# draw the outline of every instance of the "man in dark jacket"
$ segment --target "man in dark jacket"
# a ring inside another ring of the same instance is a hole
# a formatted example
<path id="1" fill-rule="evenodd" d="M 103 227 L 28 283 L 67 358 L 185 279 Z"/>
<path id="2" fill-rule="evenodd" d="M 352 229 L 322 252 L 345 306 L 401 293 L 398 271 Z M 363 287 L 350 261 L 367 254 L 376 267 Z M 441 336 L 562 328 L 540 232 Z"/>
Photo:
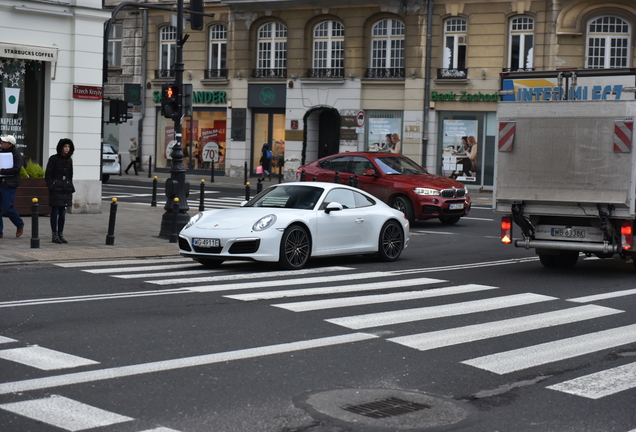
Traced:
<path id="1" fill-rule="evenodd" d="M 1 145 L 0 154 L 0 166 L 5 167 L 0 169 L 0 208 L 17 228 L 16 237 L 20 237 L 23 233 L 24 229 L 24 223 L 22 219 L 14 209 L 14 201 L 19 181 L 21 168 L 23 165 L 23 157 L 16 147 L 16 140 L 14 136 L 10 135 L 0 136 Z M 1 213 L 0 216 L 0 238 L 3 238 L 3 221 Z"/>

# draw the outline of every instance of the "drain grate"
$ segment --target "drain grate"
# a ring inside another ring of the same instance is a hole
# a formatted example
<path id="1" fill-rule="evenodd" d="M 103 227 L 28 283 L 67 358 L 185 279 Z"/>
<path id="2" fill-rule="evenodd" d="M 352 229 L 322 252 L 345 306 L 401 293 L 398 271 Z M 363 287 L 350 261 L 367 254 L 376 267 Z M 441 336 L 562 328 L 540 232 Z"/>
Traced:
<path id="1" fill-rule="evenodd" d="M 349 405 L 341 408 L 344 410 L 372 418 L 385 418 L 418 411 L 432 407 L 429 405 L 405 400 L 393 397 L 389 397 L 389 398 L 356 405 Z"/>

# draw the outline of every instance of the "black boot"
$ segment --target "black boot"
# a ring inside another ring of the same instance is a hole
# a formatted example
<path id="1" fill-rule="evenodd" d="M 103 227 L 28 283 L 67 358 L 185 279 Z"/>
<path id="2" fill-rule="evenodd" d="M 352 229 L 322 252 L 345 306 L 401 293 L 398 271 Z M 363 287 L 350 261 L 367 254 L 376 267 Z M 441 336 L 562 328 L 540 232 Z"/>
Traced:
<path id="1" fill-rule="evenodd" d="M 52 235 L 52 242 L 58 244 L 62 244 L 62 242 L 59 237 L 57 232 L 53 232 Z"/>
<path id="2" fill-rule="evenodd" d="M 58 237 L 61 242 L 62 243 L 68 244 L 67 243 L 69 242 L 63 237 L 63 233 L 61 231 L 58 233 Z"/>

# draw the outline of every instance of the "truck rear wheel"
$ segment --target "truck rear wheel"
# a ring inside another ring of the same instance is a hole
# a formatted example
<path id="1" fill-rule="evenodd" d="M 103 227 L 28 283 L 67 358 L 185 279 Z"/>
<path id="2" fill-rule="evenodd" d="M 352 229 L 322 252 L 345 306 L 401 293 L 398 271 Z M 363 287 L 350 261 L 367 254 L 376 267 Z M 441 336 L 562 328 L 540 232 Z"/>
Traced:
<path id="1" fill-rule="evenodd" d="M 570 268 L 574 267 L 578 260 L 579 252 L 575 251 L 564 251 L 557 255 L 547 254 L 539 254 L 540 261 L 544 267 L 549 268 Z"/>

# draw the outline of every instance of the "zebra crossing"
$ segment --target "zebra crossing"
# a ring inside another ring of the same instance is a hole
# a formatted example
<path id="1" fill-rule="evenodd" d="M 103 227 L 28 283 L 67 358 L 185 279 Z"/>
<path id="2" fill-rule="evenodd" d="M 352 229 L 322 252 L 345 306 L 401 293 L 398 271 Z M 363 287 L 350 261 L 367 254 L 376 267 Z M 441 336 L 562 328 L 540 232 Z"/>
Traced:
<path id="1" fill-rule="evenodd" d="M 432 352 L 481 342 L 480 348 L 489 347 L 489 354 L 459 359 L 458 365 L 501 375 L 543 366 L 636 343 L 636 322 L 609 328 L 596 328 L 591 332 L 572 326 L 623 314 L 624 310 L 603 305 L 604 300 L 636 295 L 636 289 L 617 290 L 593 296 L 567 298 L 530 292 L 510 294 L 496 286 L 476 284 L 454 284 L 449 280 L 421 276 L 433 270 L 425 268 L 402 271 L 369 271 L 357 273 L 355 267 L 337 266 L 284 271 L 238 262 L 226 262 L 220 268 L 206 269 L 188 259 L 157 259 L 57 263 L 58 266 L 119 279 L 139 279 L 153 289 L 125 293 L 45 299 L 52 303 L 93 300 L 98 301 L 144 296 L 177 295 L 216 293 L 227 299 L 244 302 L 263 301 L 273 307 L 297 314 L 312 312 L 311 319 L 319 319 L 351 332 L 339 336 L 207 355 L 189 361 L 190 366 L 327 346 L 344 343 L 361 343 L 382 338 L 387 342 L 423 352 Z M 636 389 L 636 363 L 625 356 L 602 370 L 546 386 L 548 390 L 595 400 Z M 93 360 L 77 358 L 40 347 L 1 349 L 3 345 L 16 341 L 0 335 L 0 358 L 47 370 L 99 364 Z M 53 395 L 47 398 L 0 405 L 0 409 L 32 417 L 46 423 L 71 425 L 73 420 L 46 413 L 60 413 L 59 406 L 81 403 Z M 125 371 L 97 371 L 95 380 L 135 373 L 145 373 L 175 367 L 164 360 L 156 369 L 150 364 L 124 367 Z M 538 331 L 542 342 L 524 345 L 526 338 L 520 337 L 514 349 L 497 349 L 497 338 L 513 335 L 522 335 Z M 98 407 L 78 407 L 76 411 L 86 410 L 86 417 L 94 416 L 96 424 L 102 421 L 115 423 L 134 420 L 114 413 L 102 413 Z M 450 323 L 459 318 L 463 324 L 424 332 L 413 331 L 416 327 L 427 328 L 426 323 L 442 319 Z M 0 393 L 65 385 L 53 376 L 50 383 L 33 383 L 33 387 L 20 388 L 0 385 Z M 69 384 L 94 379 L 83 375 L 69 374 Z M 43 303 L 23 302 L 0 303 L 0 308 Z M 472 263 L 482 267 L 510 264 L 506 262 Z M 560 330 L 568 326 L 570 330 L 560 337 Z M 160 426 L 155 432 L 169 432 Z M 426 303 L 435 298 L 436 304 Z M 363 312 L 368 306 L 372 311 Z"/>
<path id="2" fill-rule="evenodd" d="M 204 204 L 205 210 L 216 209 L 227 209 L 239 207 L 242 202 L 245 201 L 245 194 L 235 196 L 213 197 L 206 197 L 210 194 L 218 194 L 218 191 L 206 191 L 206 196 L 204 199 Z M 120 193 L 104 193 L 102 197 L 103 201 L 111 201 L 113 197 L 119 200 L 129 198 L 136 199 L 129 204 L 144 206 L 148 206 L 152 198 L 152 194 L 142 193 L 144 194 L 125 192 Z M 190 197 L 188 200 L 188 206 L 193 209 L 198 209 L 201 201 L 197 198 Z M 157 196 L 157 207 L 164 207 L 166 203 L 165 193 Z"/>

